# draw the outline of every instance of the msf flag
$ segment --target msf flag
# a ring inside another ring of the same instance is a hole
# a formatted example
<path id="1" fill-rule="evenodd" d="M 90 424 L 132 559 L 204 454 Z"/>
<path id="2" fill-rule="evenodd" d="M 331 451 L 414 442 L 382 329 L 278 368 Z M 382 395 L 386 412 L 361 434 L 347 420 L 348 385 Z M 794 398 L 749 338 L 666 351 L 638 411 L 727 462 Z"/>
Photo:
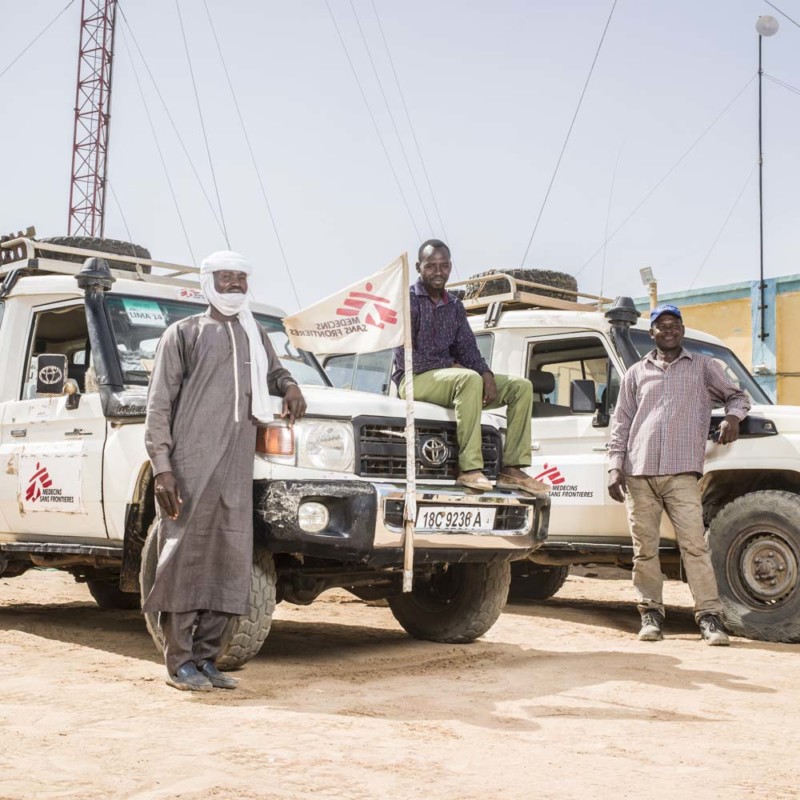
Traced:
<path id="1" fill-rule="evenodd" d="M 403 313 L 404 294 L 408 292 L 406 268 L 402 256 L 377 274 L 358 282 L 282 321 L 289 339 L 296 348 L 323 355 L 340 353 L 371 352 L 402 345 L 404 336 Z"/>

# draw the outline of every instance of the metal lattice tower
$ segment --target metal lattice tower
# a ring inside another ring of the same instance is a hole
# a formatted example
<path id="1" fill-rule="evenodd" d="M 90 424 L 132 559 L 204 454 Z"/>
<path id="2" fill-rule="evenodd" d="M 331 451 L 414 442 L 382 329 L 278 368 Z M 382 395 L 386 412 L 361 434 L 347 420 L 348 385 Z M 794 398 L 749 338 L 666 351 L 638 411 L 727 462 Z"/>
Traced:
<path id="1" fill-rule="evenodd" d="M 117 6 L 117 0 L 82 0 L 80 43 L 76 97 L 68 228 L 69 235 L 103 236 L 108 159 L 114 30 Z"/>

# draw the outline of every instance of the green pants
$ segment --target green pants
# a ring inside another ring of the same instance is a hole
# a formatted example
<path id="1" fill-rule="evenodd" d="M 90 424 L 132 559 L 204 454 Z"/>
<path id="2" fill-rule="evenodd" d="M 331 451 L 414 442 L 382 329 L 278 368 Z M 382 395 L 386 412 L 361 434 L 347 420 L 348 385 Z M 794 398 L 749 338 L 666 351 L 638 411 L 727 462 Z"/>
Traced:
<path id="1" fill-rule="evenodd" d="M 507 406 L 507 429 L 502 463 L 507 466 L 531 466 L 531 454 L 532 385 L 527 379 L 496 374 L 497 398 L 491 405 L 483 407 L 483 380 L 481 375 L 472 370 L 461 368 L 442 368 L 414 375 L 414 399 L 455 409 L 459 450 L 459 468 L 463 472 L 484 468 L 481 446 L 481 410 Z M 406 379 L 404 375 L 399 387 L 399 396 L 404 399 Z"/>

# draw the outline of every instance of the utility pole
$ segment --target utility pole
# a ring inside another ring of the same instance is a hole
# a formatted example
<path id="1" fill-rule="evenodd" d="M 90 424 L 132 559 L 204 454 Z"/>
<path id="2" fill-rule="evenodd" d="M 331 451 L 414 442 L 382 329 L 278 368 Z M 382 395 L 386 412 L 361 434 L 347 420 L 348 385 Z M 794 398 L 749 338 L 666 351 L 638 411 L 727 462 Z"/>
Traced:
<path id="1" fill-rule="evenodd" d="M 108 161 L 114 34 L 117 6 L 117 0 L 82 0 L 80 37 L 72 157 L 72 170 L 69 203 L 68 235 L 102 237 L 104 232 L 104 218 Z"/>

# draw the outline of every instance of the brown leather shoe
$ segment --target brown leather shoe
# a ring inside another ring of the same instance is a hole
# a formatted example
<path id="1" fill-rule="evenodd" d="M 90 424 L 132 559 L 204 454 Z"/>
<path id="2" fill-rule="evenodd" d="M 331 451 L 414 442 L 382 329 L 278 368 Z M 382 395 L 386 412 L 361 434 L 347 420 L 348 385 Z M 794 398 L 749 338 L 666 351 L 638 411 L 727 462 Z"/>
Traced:
<path id="1" fill-rule="evenodd" d="M 481 471 L 472 471 L 460 474 L 456 479 L 456 484 L 479 491 L 489 491 L 495 487 Z"/>
<path id="2" fill-rule="evenodd" d="M 544 494 L 549 493 L 549 486 L 546 484 L 531 477 L 527 476 L 523 478 L 508 474 L 502 471 L 498 475 L 497 488 L 516 489 L 520 489 L 528 492 L 532 494 Z"/>

